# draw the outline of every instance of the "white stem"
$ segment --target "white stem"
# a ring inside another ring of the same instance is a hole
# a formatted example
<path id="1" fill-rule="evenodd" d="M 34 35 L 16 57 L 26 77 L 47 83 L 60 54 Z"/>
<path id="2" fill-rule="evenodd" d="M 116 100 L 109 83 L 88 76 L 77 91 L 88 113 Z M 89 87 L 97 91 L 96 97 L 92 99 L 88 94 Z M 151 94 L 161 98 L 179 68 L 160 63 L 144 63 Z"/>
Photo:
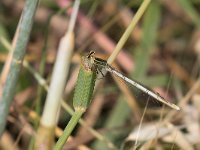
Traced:
<path id="1" fill-rule="evenodd" d="M 72 53 L 74 48 L 74 37 L 73 33 L 69 33 L 64 37 L 62 38 L 59 47 L 59 49 L 54 67 L 51 81 L 47 97 L 43 113 L 41 120 L 41 124 L 48 127 L 54 126 L 56 123 L 57 115 L 60 105 L 62 96 L 66 82 L 66 80 L 68 73 L 70 65 Z"/>

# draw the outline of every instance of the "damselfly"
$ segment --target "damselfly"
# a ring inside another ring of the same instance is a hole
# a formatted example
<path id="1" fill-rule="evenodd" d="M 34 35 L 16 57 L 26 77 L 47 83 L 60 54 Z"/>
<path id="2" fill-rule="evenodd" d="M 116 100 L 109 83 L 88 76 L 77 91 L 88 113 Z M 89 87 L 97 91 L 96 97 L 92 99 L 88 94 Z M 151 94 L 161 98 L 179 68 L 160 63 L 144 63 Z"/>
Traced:
<path id="1" fill-rule="evenodd" d="M 102 69 L 104 69 L 109 72 L 115 75 L 132 85 L 139 89 L 148 95 L 165 104 L 174 109 L 179 110 L 181 109 L 176 105 L 168 101 L 161 96 L 159 95 L 161 94 L 152 91 L 147 88 L 138 82 L 134 80 L 130 79 L 122 74 L 118 71 L 109 65 L 106 60 L 104 60 L 100 58 L 95 57 L 95 52 L 93 51 L 91 51 L 85 58 L 87 62 L 88 66 L 89 67 L 94 69 L 94 71 L 100 71 L 101 73 Z"/>

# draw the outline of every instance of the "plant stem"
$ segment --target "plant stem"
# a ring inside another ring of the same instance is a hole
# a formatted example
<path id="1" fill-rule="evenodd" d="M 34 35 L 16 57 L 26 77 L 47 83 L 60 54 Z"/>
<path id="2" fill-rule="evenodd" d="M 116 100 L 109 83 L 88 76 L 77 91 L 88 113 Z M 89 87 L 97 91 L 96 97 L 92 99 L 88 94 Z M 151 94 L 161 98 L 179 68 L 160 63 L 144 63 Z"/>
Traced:
<path id="1" fill-rule="evenodd" d="M 26 48 L 29 38 L 33 23 L 34 17 L 38 3 L 39 0 L 27 0 L 25 4 L 25 6 L 23 10 L 22 17 L 19 27 L 19 35 L 17 39 L 16 46 L 14 49 L 13 53 L 13 57 L 12 59 L 10 68 L 7 79 L 6 78 L 5 86 L 3 90 L 3 93 L 0 102 L 0 136 L 1 136 L 4 130 L 6 124 L 6 120 L 9 110 L 9 109 L 15 93 L 15 90 L 19 75 L 23 59 L 25 54 Z"/>
<path id="2" fill-rule="evenodd" d="M 71 134 L 73 130 L 79 121 L 79 120 L 84 112 L 85 111 L 78 110 L 76 111 L 75 111 L 67 126 L 66 126 L 62 135 L 57 142 L 54 148 L 54 150 L 61 150 L 66 141 Z"/>
<path id="3" fill-rule="evenodd" d="M 137 12 L 133 18 L 130 24 L 120 39 L 111 55 L 108 59 L 108 61 L 107 59 L 108 64 L 112 64 L 112 63 L 115 59 L 122 48 L 132 32 L 138 22 L 144 13 L 147 8 L 147 7 L 151 1 L 152 0 L 144 0 Z"/>

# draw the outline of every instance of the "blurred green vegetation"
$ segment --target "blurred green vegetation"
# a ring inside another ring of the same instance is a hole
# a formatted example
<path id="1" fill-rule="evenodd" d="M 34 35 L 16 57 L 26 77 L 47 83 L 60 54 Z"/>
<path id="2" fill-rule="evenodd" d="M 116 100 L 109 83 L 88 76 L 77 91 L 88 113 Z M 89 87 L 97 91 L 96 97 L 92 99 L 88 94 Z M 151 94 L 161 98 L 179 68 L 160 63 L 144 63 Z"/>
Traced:
<path id="1" fill-rule="evenodd" d="M 170 5 L 167 1 L 153 0 L 142 19 L 139 22 L 137 28 L 126 43 L 123 52 L 128 55 L 135 67 L 128 71 L 128 69 L 122 67 L 124 59 L 116 62 L 120 70 L 129 77 L 138 81 L 150 88 L 155 88 L 160 90 L 162 95 L 174 103 L 179 103 L 197 81 L 199 74 L 199 57 L 200 51 L 198 45 L 198 41 L 200 37 L 200 33 L 199 29 L 200 19 L 199 12 L 200 4 L 199 0 L 183 0 L 173 1 Z M 86 53 L 91 50 L 95 50 L 100 55 L 105 53 L 106 57 L 102 56 L 103 59 L 107 58 L 110 53 L 107 49 L 111 46 L 106 44 L 109 39 L 115 46 L 127 26 L 126 19 L 130 22 L 129 14 L 133 16 L 140 6 L 141 2 L 140 0 L 130 2 L 126 0 L 119 1 L 113 0 L 102 1 L 94 0 L 81 1 L 80 12 L 80 17 L 77 22 L 75 30 L 76 40 L 75 52 L 71 62 L 70 79 L 74 76 L 73 72 L 75 67 L 79 65 L 76 56 L 82 53 Z M 66 8 L 61 2 L 45 0 L 41 2 L 34 23 L 28 47 L 27 48 L 26 58 L 37 73 L 38 71 L 49 83 L 59 40 L 65 31 L 70 14 Z M 96 117 L 87 119 L 94 123 L 90 126 L 99 131 L 119 148 L 124 144 L 126 145 L 126 139 L 139 124 L 142 117 L 138 122 L 133 116 L 131 108 L 125 100 L 127 97 L 119 88 L 110 75 L 108 75 L 103 79 L 97 80 L 106 80 L 103 84 L 103 88 L 98 88 L 93 97 L 95 103 L 99 113 Z M 19 94 L 28 88 L 33 88 L 35 93 L 26 100 L 24 105 L 16 106 L 19 114 L 23 116 L 27 124 L 35 131 L 37 126 L 32 125 L 33 119 L 27 114 L 27 110 L 36 112 L 41 115 L 46 93 L 41 89 L 43 89 L 27 70 L 23 67 L 17 85 L 16 94 Z M 23 6 L 17 1 L 12 3 L 2 0 L 0 3 L 0 38 L 3 38 L 11 42 L 16 30 Z M 26 132 L 21 134 L 24 124 L 16 114 L 12 110 L 9 116 L 15 121 L 8 121 L 6 130 L 11 137 L 10 144 L 16 143 L 18 149 L 26 149 L 32 135 Z M 153 100 L 147 110 L 151 114 L 145 114 L 143 123 L 160 122 L 161 111 L 164 117 L 172 110 L 167 109 L 162 112 L 162 108 Z M 81 140 L 83 145 L 87 146 L 95 150 L 105 150 L 109 147 L 104 143 L 99 141 L 94 138 L 84 141 L 83 137 L 90 133 L 79 136 L 79 131 L 81 127 L 77 127 L 77 130 L 71 135 L 77 135 Z M 139 104 L 141 113 L 144 113 L 144 104 L 148 100 L 148 96 L 142 94 L 136 89 L 128 86 L 129 90 L 135 95 L 136 101 Z M 173 148 L 173 144 L 178 147 L 177 141 L 167 143 L 160 137 L 156 144 L 151 145 L 153 150 L 156 146 L 160 146 L 164 149 Z M 6 60 L 6 55 L 8 51 L 0 39 L 0 68 L 1 70 Z M 182 125 L 187 127 L 184 123 L 184 116 L 180 113 L 178 118 L 172 119 L 170 123 L 174 123 L 174 126 Z M 59 127 L 64 127 L 68 120 L 67 111 L 60 115 Z M 107 38 L 95 38 L 94 28 L 89 28 L 84 24 L 89 24 L 103 34 Z M 71 106 L 74 87 L 72 86 L 65 99 Z M 199 114 L 198 105 L 192 101 L 182 109 L 190 107 Z M 101 93 L 103 104 L 96 104 L 96 93 Z M 98 42 L 105 39 L 105 44 L 108 48 L 104 50 Z M 132 138 L 131 145 L 127 144 L 128 150 L 135 142 Z M 89 109 L 85 117 L 92 115 Z M 122 18 L 123 9 L 128 10 Z M 199 146 L 190 142 L 192 148 Z M 142 145 L 149 141 L 138 141 Z M 90 21 L 81 20 L 83 16 Z M 0 144 L 3 148 L 3 140 Z M 170 63 L 172 59 L 175 64 Z M 179 130 L 184 136 L 186 134 Z M 180 68 L 175 67 L 176 63 Z M 119 17 L 113 21 L 116 16 Z M 38 104 L 36 100 L 40 99 Z M 77 138 L 74 141 L 78 143 Z M 68 85 L 73 83 L 67 82 Z M 71 4 L 66 7 L 69 8 Z M 52 17 L 48 20 L 51 15 Z"/>

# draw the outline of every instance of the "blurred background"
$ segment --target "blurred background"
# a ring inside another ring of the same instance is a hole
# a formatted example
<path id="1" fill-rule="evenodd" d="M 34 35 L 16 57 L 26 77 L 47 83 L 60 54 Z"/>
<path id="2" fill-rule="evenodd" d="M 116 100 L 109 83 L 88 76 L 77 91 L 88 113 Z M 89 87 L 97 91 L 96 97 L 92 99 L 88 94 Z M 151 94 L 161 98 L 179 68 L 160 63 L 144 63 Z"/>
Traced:
<path id="1" fill-rule="evenodd" d="M 128 77 L 137 81 L 159 93 L 167 100 L 180 106 L 181 110 L 177 111 L 165 106 L 137 89 L 108 74 L 102 79 L 98 79 L 92 102 L 83 118 L 87 124 L 88 128 L 92 128 L 100 133 L 115 145 L 119 149 L 149 149 L 162 150 L 173 149 L 196 150 L 200 149 L 200 97 L 199 92 L 200 88 L 199 71 L 200 43 L 200 1 L 196 0 L 152 0 L 141 19 L 140 19 L 131 35 L 113 65 L 118 70 Z M 74 1 L 64 0 L 57 0 L 53 1 L 45 0 L 41 0 L 37 10 L 29 42 L 27 47 L 25 59 L 35 71 L 22 67 L 17 85 L 16 92 L 7 121 L 6 129 L 0 141 L 0 149 L 32 149 L 31 142 L 37 130 L 38 125 L 38 121 L 42 113 L 47 93 L 34 76 L 34 73 L 39 73 L 49 85 L 52 74 L 53 66 L 56 58 L 59 42 L 68 28 L 70 18 Z M 74 29 L 74 50 L 71 58 L 69 61 L 70 67 L 63 95 L 64 102 L 72 107 L 72 101 L 74 88 L 78 74 L 80 63 L 80 57 L 92 50 L 96 52 L 96 56 L 106 60 L 110 55 L 124 32 L 127 28 L 135 14 L 141 5 L 142 1 L 138 0 L 129 1 L 127 0 L 85 0 L 80 3 L 78 15 Z M 0 68 L 2 69 L 6 60 L 8 59 L 8 45 L 12 43 L 25 1 L 21 0 L 0 0 Z M 79 149 L 110 150 L 109 145 L 97 139 L 93 133 L 85 129 L 85 127 L 79 125 L 73 133 L 73 138 L 65 145 L 64 149 Z M 55 140 L 59 136 L 71 117 L 63 106 L 60 110 L 60 115 Z"/>

